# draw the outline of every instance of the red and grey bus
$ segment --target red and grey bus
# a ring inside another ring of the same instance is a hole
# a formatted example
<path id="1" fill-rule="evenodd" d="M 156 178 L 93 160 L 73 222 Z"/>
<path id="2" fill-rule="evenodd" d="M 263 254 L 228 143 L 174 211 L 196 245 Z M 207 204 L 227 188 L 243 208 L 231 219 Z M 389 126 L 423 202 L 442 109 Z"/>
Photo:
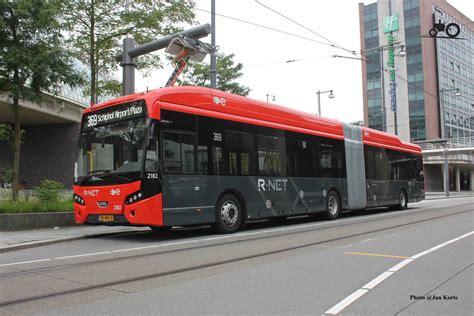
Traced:
<path id="1" fill-rule="evenodd" d="M 211 224 L 221 233 L 235 232 L 247 221 L 269 218 L 321 213 L 329 219 L 336 219 L 343 210 L 355 210 L 384 206 L 405 209 L 408 203 L 424 199 L 421 150 L 419 146 L 401 141 L 399 137 L 365 127 L 355 126 L 240 96 L 202 87 L 168 87 L 144 93 L 138 93 L 95 105 L 85 110 L 82 121 L 75 163 L 74 199 L 75 219 L 78 224 L 94 224 L 148 226 L 158 231 L 174 226 Z"/>

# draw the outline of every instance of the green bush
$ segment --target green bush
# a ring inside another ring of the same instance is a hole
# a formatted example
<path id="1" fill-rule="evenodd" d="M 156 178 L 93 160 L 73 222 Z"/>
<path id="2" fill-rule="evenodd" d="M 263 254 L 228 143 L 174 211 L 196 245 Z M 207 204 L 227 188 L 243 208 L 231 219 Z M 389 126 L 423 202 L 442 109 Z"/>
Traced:
<path id="1" fill-rule="evenodd" d="M 10 166 L 5 164 L 6 165 L 2 166 L 0 164 L 0 182 L 9 183 L 11 183 L 13 180 L 13 170 Z"/>
<path id="2" fill-rule="evenodd" d="M 23 201 L 19 202 L 9 201 L 0 201 L 0 214 L 5 213 L 29 213 L 52 212 L 64 212 L 73 211 L 73 202 L 70 200 L 65 200 L 63 201 L 59 201 L 46 203 L 40 202 L 27 202 Z"/>
<path id="3" fill-rule="evenodd" d="M 35 187 L 34 189 L 36 190 L 37 196 L 39 201 L 45 203 L 54 203 L 59 201 L 59 190 L 63 190 L 66 188 L 65 187 L 62 183 L 51 180 L 46 179 L 46 180 L 41 181 L 40 185 Z"/>

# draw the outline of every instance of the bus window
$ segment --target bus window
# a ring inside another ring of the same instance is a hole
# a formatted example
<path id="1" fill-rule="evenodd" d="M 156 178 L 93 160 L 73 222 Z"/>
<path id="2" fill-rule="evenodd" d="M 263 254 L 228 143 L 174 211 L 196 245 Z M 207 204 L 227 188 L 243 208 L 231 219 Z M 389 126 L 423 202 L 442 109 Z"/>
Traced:
<path id="1" fill-rule="evenodd" d="M 365 150 L 366 174 L 367 179 L 373 179 L 386 180 L 390 179 L 390 170 L 389 161 L 387 155 L 387 151 L 383 148 L 378 148 L 370 146 L 365 146 Z"/>
<path id="2" fill-rule="evenodd" d="M 195 148 L 194 150 L 195 142 L 195 135 L 183 134 L 181 136 L 181 155 L 182 159 L 181 163 L 182 169 L 182 173 L 186 173 L 191 174 L 195 172 Z"/>
<path id="3" fill-rule="evenodd" d="M 258 135 L 258 156 L 259 174 L 267 176 L 285 176 L 286 170 L 285 143 L 283 138 L 272 136 L 268 136 Z"/>
<path id="4" fill-rule="evenodd" d="M 411 161 L 411 154 L 399 152 L 391 150 L 387 150 L 388 155 L 389 159 L 390 171 L 390 180 L 409 180 L 411 171 L 410 172 L 412 162 Z"/>
<path id="5" fill-rule="evenodd" d="M 288 165 L 289 171 L 289 175 L 292 176 L 309 177 L 314 176 L 315 173 L 313 169 L 313 143 L 305 140 L 292 139 L 289 141 L 288 152 L 289 163 Z"/>
<path id="6" fill-rule="evenodd" d="M 179 139 L 179 135 L 174 133 L 164 133 L 163 141 L 164 153 L 163 158 L 164 156 L 163 164 L 164 162 L 164 173 L 181 173 L 181 155 Z"/>
<path id="7" fill-rule="evenodd" d="M 159 172 L 158 145 L 158 124 L 153 124 L 151 127 L 146 150 L 145 165 L 145 172 Z"/>
<path id="8" fill-rule="evenodd" d="M 170 132 L 163 132 L 163 155 L 164 173 L 184 173 L 193 174 L 195 171 L 195 135 L 185 134 Z"/>
<path id="9" fill-rule="evenodd" d="M 321 139 L 319 146 L 320 177 L 327 178 L 341 178 L 345 177 L 345 170 L 344 149 L 342 141 L 333 140 L 329 139 Z"/>
<path id="10" fill-rule="evenodd" d="M 228 161 L 225 161 L 225 166 L 228 166 L 227 174 L 234 175 L 248 175 L 253 174 L 253 161 L 251 158 L 254 151 L 253 140 L 252 134 L 235 131 L 226 130 L 225 135 L 224 150 L 225 156 Z"/>

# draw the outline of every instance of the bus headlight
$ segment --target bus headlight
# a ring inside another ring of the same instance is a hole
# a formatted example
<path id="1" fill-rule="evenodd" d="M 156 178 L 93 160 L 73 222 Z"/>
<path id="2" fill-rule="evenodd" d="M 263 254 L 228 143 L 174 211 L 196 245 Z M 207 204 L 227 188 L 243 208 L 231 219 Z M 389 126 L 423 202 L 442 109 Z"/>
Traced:
<path id="1" fill-rule="evenodd" d="M 81 205 L 85 205 L 85 203 L 84 199 L 80 196 L 76 194 L 73 194 L 74 203 L 80 204 Z"/>
<path id="2" fill-rule="evenodd" d="M 143 199 L 143 194 L 139 191 L 137 192 L 135 192 L 127 196 L 125 200 L 125 204 L 131 204 L 139 201 Z"/>

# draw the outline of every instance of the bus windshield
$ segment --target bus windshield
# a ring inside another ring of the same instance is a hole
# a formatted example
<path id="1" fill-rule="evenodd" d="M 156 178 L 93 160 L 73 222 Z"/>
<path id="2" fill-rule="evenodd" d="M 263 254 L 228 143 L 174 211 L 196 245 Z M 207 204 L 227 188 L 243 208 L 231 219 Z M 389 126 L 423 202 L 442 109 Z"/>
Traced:
<path id="1" fill-rule="evenodd" d="M 75 168 L 75 185 L 105 185 L 131 182 L 139 179 L 141 174 L 147 131 L 147 118 L 142 118 L 133 120 L 123 121 L 105 125 L 93 127 L 81 132 L 79 139 L 76 155 Z M 152 164 L 157 164 L 156 148 L 148 148 L 145 169 L 152 170 L 158 168 Z"/>

